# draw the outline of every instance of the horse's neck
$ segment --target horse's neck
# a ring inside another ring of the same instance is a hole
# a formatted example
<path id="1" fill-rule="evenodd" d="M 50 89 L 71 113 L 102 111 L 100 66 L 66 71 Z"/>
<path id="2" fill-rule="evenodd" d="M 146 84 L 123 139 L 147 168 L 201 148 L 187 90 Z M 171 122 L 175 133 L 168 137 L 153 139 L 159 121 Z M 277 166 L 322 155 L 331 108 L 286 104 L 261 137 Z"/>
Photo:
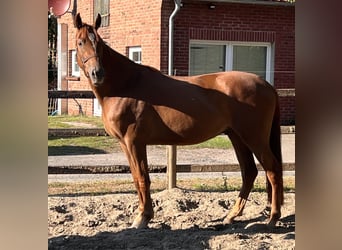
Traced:
<path id="1" fill-rule="evenodd" d="M 120 91 L 122 91 L 129 86 L 127 85 L 137 72 L 136 67 L 138 66 L 131 61 L 131 60 L 115 51 L 105 44 L 103 44 L 104 48 L 103 49 L 103 59 L 102 64 L 104 68 L 105 74 L 105 79 L 104 84 L 97 88 L 93 87 L 93 92 L 94 90 L 96 96 L 99 100 L 102 107 L 103 98 L 107 96 L 115 96 L 120 95 Z"/>
<path id="2" fill-rule="evenodd" d="M 125 80 L 126 78 L 131 76 L 132 74 L 136 72 L 136 64 L 126 57 L 117 52 L 108 46 L 104 45 L 103 62 L 103 66 L 105 70 L 111 77 L 115 78 L 115 81 L 121 80 Z"/>

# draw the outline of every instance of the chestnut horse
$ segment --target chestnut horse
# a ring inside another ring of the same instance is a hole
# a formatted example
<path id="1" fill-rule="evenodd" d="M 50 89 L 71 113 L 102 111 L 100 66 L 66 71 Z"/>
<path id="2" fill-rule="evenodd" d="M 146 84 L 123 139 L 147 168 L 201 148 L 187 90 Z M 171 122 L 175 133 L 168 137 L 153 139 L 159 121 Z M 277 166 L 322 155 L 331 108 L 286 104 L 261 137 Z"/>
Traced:
<path id="1" fill-rule="evenodd" d="M 77 30 L 76 37 L 77 61 L 89 81 L 90 85 L 102 108 L 102 117 L 105 129 L 107 133 L 118 138 L 121 146 L 127 157 L 136 189 L 139 197 L 139 212 L 132 225 L 135 228 L 145 228 L 154 215 L 150 193 L 150 181 L 147 162 L 146 145 L 183 145 L 199 143 L 223 133 L 228 135 L 232 142 L 241 168 L 242 178 L 242 186 L 237 201 L 223 222 L 231 223 L 237 216 L 241 215 L 258 172 L 253 157 L 253 152 L 266 172 L 268 200 L 271 204 L 271 211 L 268 225 L 274 226 L 281 215 L 281 206 L 283 202 L 283 189 L 278 96 L 274 88 L 264 80 L 254 74 L 242 72 L 223 72 L 187 77 L 170 77 L 153 68 L 137 64 L 107 46 L 97 32 L 102 20 L 99 14 L 93 26 L 83 23 L 79 13 L 74 19 Z"/>

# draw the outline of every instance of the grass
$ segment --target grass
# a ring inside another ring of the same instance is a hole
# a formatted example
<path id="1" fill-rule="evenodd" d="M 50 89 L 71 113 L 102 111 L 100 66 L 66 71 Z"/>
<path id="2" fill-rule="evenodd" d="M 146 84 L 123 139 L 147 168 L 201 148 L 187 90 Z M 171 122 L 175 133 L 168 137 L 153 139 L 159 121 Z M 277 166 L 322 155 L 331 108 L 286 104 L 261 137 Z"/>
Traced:
<path id="1" fill-rule="evenodd" d="M 49 138 L 48 143 L 49 155 L 60 155 L 83 154 L 110 153 L 120 151 L 121 149 L 116 138 L 109 136 L 95 136 L 91 137 L 84 136 L 80 137 L 60 138 Z M 62 115 L 60 116 L 48 116 L 48 128 L 76 128 L 81 126 L 94 126 L 98 128 L 103 128 L 101 117 L 79 116 L 70 116 Z M 199 144 L 191 145 L 182 147 L 189 149 L 206 148 L 217 148 L 219 149 L 232 147 L 231 143 L 227 136 L 218 136 Z"/>
<path id="2" fill-rule="evenodd" d="M 48 128 L 74 128 L 79 126 L 76 124 L 73 125 L 72 123 L 82 123 L 85 125 L 94 126 L 97 128 L 103 128 L 103 125 L 101 117 L 91 116 L 74 116 L 64 115 L 61 115 L 57 116 L 48 116 Z"/>
<path id="3" fill-rule="evenodd" d="M 136 191 L 133 181 L 127 179 L 127 180 L 96 181 L 92 182 L 91 181 L 79 183 L 56 182 L 48 184 L 48 195 L 69 195 L 73 196 L 82 195 L 99 195 L 115 193 L 135 193 Z M 211 178 L 201 179 L 203 178 L 183 179 L 177 180 L 177 187 L 190 190 L 206 192 L 239 191 L 242 183 L 240 178 L 235 177 L 227 178 Z M 151 188 L 152 193 L 158 192 L 166 189 L 167 187 L 166 179 L 154 178 L 156 179 L 152 179 Z M 284 192 L 295 192 L 295 176 L 284 176 Z M 261 176 L 256 178 L 252 192 L 266 192 L 265 181 L 265 176 Z"/>
<path id="4" fill-rule="evenodd" d="M 80 137 L 60 138 L 48 138 L 48 155 L 68 155 L 95 154 L 99 154 L 115 152 L 121 150 L 119 144 L 115 138 L 108 136 L 92 136 L 90 137 L 84 136 Z"/>
<path id="5" fill-rule="evenodd" d="M 48 140 L 48 155 L 65 155 L 86 154 L 107 153 L 114 152 L 120 150 L 120 146 L 115 138 L 108 136 L 82 136 L 78 137 L 67 137 L 69 138 L 49 137 Z M 101 117 L 91 116 L 75 116 L 62 115 L 58 116 L 48 116 L 48 128 L 81 128 L 88 127 L 103 128 L 103 125 Z"/>
<path id="6" fill-rule="evenodd" d="M 223 176 L 222 178 L 208 179 L 201 179 L 193 180 L 191 185 L 186 184 L 185 187 L 191 189 L 198 191 L 239 191 L 241 187 L 242 183 L 241 178 L 234 177 L 228 178 Z M 283 176 L 284 186 L 284 192 L 291 192 L 295 191 L 295 176 Z M 254 185 L 251 192 L 266 192 L 265 176 L 261 176 L 256 178 Z"/>
<path id="7" fill-rule="evenodd" d="M 48 139 L 49 155 L 75 154 L 79 151 L 79 155 L 89 151 L 95 151 L 91 153 L 96 153 L 97 150 L 100 153 L 106 153 L 117 152 L 121 150 L 117 139 L 110 136 L 84 136 L 80 137 L 60 138 L 52 137 Z M 221 137 L 223 136 L 218 136 L 202 143 L 193 145 L 186 146 L 182 146 L 183 148 L 192 149 L 205 148 L 209 148 L 226 149 L 232 147 L 231 142 L 226 138 Z"/>
<path id="8" fill-rule="evenodd" d="M 127 192 L 127 186 L 131 186 L 131 181 L 125 180 L 119 180 L 115 181 L 97 181 L 93 182 L 75 183 L 69 183 L 57 182 L 48 184 L 48 194 L 51 195 L 67 194 L 68 195 L 85 195 L 83 194 L 92 195 L 96 195 L 113 193 L 113 187 L 115 187 L 115 192 Z"/>
<path id="9" fill-rule="evenodd" d="M 191 149 L 204 148 L 209 148 L 222 149 L 226 149 L 232 147 L 231 141 L 230 141 L 228 137 L 223 135 L 218 135 L 220 136 L 217 136 L 204 142 L 197 144 L 185 146 L 182 146 L 182 147 Z"/>

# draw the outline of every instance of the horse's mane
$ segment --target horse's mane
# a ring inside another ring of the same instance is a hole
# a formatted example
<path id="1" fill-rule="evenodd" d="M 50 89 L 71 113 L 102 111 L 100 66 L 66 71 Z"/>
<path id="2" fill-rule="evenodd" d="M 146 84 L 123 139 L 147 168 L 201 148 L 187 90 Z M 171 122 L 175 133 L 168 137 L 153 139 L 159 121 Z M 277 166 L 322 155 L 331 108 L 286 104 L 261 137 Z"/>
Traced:
<path id="1" fill-rule="evenodd" d="M 161 71 L 151 66 L 142 64 L 138 64 L 131 60 L 126 56 L 118 52 L 110 46 L 110 45 L 107 41 L 103 40 L 101 36 L 96 32 L 99 39 L 99 41 L 97 42 L 101 43 L 104 48 L 104 49 L 108 55 L 114 55 L 123 61 L 131 65 L 133 65 L 141 68 L 145 68 L 150 70 L 154 72 L 163 74 Z M 91 25 L 84 23 L 82 27 L 83 28 L 87 28 L 85 29 L 89 30 L 89 28 L 94 28 Z"/>

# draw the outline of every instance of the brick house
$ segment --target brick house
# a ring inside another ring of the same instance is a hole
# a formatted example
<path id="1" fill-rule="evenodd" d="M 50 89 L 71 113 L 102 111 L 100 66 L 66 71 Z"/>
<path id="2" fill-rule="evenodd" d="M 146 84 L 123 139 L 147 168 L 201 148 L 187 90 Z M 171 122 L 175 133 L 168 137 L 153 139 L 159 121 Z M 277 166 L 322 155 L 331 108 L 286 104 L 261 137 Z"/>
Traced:
<path id="1" fill-rule="evenodd" d="M 215 1 L 195 0 L 150 0 L 140 1 L 76 0 L 71 3 L 70 9 L 80 13 L 83 21 L 92 24 L 98 12 L 102 15 L 102 27 L 98 30 L 101 36 L 113 49 L 139 63 L 145 64 L 160 69 L 163 73 L 168 74 L 168 57 L 169 19 L 176 6 L 180 6 L 179 10 L 175 15 L 173 23 L 173 74 L 180 75 L 190 75 L 221 71 L 238 70 L 254 72 L 262 76 L 277 88 L 295 88 L 295 5 L 293 1 L 219 0 Z M 86 90 L 90 89 L 86 78 L 76 65 L 75 58 L 75 34 L 76 30 L 73 25 L 72 15 L 68 13 L 58 19 L 58 23 L 63 26 L 62 30 L 65 34 L 66 52 L 66 74 L 60 88 L 71 90 Z M 78 99 L 69 99 L 64 105 L 64 111 L 70 114 L 98 115 L 101 111 L 96 100 Z M 295 123 L 295 97 L 281 97 L 281 120 L 283 125 Z"/>

